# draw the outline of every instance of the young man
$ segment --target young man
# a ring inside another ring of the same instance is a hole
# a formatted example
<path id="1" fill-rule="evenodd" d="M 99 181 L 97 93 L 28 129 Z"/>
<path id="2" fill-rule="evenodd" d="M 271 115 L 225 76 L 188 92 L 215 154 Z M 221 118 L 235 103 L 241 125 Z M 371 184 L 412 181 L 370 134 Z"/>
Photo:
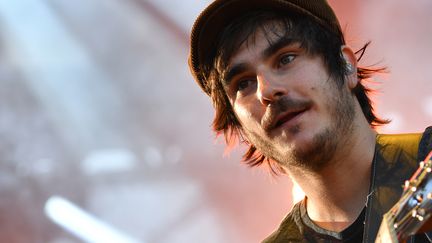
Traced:
<path id="1" fill-rule="evenodd" d="M 432 144 L 432 129 L 428 128 L 423 134 L 379 135 L 373 128 L 388 122 L 375 116 L 368 94 L 370 90 L 364 86 L 364 81 L 383 69 L 370 69 L 358 67 L 356 54 L 346 43 L 336 16 L 326 0 L 216 0 L 203 11 L 194 24 L 191 35 L 190 68 L 197 82 L 206 94 L 210 96 L 216 111 L 213 126 L 216 133 L 223 133 L 229 147 L 239 141 L 250 146 L 243 159 L 250 165 L 268 164 L 275 173 L 287 173 L 305 192 L 306 198 L 296 205 L 273 234 L 263 242 L 372 242 L 376 236 L 383 216 L 400 197 L 403 183 L 418 167 L 417 161 L 424 159 Z M 424 234 L 416 238 L 422 240 L 428 239 Z M 360 59 L 367 45 L 360 52 Z"/>

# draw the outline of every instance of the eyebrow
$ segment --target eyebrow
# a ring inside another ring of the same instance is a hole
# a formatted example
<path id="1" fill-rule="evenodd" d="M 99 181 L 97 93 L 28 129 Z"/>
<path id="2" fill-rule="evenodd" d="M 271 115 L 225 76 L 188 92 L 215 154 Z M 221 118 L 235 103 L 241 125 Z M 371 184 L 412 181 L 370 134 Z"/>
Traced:
<path id="1" fill-rule="evenodd" d="M 248 65 L 244 63 L 238 63 L 240 64 L 236 64 L 228 68 L 228 70 L 224 73 L 223 77 L 222 82 L 224 86 L 229 86 L 233 78 L 234 77 L 239 74 L 245 71 L 246 70 Z"/>
<path id="2" fill-rule="evenodd" d="M 275 41 L 271 41 L 266 49 L 262 51 L 261 56 L 263 59 L 267 59 L 268 58 L 284 47 L 287 46 L 291 45 L 295 43 L 299 43 L 299 40 L 291 38 L 286 36 L 282 36 L 282 37 L 278 39 Z"/>
<path id="3" fill-rule="evenodd" d="M 273 55 L 282 48 L 286 46 L 294 44 L 300 42 L 296 39 L 291 38 L 284 36 L 283 36 L 275 41 L 269 42 L 269 46 L 263 50 L 261 54 L 261 58 L 266 59 Z M 225 86 L 229 86 L 233 78 L 237 75 L 247 70 L 248 65 L 245 63 L 241 63 L 233 65 L 226 70 L 223 75 L 222 84 Z"/>

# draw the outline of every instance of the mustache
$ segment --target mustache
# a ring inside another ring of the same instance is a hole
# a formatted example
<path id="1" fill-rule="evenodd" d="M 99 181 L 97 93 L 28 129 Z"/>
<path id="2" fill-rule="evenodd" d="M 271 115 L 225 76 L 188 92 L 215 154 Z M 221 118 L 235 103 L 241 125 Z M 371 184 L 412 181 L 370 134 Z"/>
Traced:
<path id="1" fill-rule="evenodd" d="M 288 97 L 284 96 L 270 104 L 261 120 L 261 126 L 263 127 L 264 131 L 268 133 L 278 125 L 278 121 L 280 118 L 281 114 L 285 113 L 287 114 L 301 111 L 306 109 L 312 105 L 312 101 L 306 100 L 293 99 Z"/>

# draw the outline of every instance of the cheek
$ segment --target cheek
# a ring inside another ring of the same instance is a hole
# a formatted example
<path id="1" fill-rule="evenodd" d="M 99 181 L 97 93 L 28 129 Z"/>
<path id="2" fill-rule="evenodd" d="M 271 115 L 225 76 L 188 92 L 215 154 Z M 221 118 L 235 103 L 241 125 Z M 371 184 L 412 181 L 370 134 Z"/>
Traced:
<path id="1" fill-rule="evenodd" d="M 240 122 L 243 127 L 249 130 L 254 128 L 255 127 L 260 124 L 260 122 L 262 115 L 260 110 L 259 107 L 250 103 L 245 104 L 245 103 L 241 104 L 237 103 L 233 106 L 236 115 Z"/>
<path id="2" fill-rule="evenodd" d="M 235 113 L 242 124 L 243 124 L 252 118 L 252 114 L 249 108 L 243 105 L 234 104 L 234 109 Z"/>

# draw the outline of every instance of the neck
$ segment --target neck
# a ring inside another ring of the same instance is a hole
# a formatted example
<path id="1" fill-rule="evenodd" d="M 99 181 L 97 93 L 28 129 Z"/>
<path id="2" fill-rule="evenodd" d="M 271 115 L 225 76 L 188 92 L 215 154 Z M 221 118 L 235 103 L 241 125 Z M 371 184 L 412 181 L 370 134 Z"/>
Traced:
<path id="1" fill-rule="evenodd" d="M 351 225 L 358 217 L 365 205 L 369 190 L 371 165 L 373 160 L 375 148 L 375 141 L 376 133 L 368 127 L 361 132 L 353 135 L 353 139 L 348 143 L 343 143 L 343 148 L 339 148 L 326 167 L 318 171 L 312 171 L 297 167 L 288 169 L 291 176 L 299 185 L 303 190 L 307 197 L 307 202 L 306 206 L 309 217 L 319 226 L 326 229 L 339 232 Z"/>

